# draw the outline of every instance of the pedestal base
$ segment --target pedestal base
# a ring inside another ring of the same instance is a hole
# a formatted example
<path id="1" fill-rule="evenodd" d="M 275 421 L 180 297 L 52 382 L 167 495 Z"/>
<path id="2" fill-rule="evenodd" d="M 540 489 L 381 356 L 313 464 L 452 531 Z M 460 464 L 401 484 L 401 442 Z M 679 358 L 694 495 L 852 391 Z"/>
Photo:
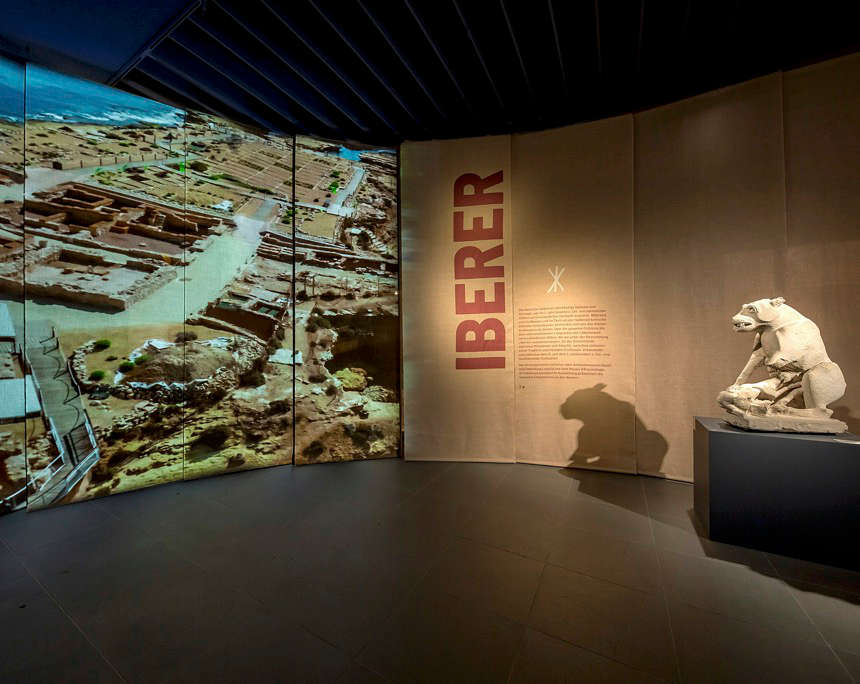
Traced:
<path id="1" fill-rule="evenodd" d="M 758 415 L 747 413 L 740 415 L 728 413 L 722 418 L 727 422 L 735 426 L 749 430 L 783 432 L 827 434 L 839 434 L 847 432 L 847 424 L 836 419 L 828 418 L 799 416 L 791 414 L 776 414 Z"/>
<path id="2" fill-rule="evenodd" d="M 838 435 L 817 435 L 744 431 L 718 419 L 696 417 L 694 436 L 694 508 L 710 539 L 849 568 L 860 569 L 860 437 L 849 433 Z"/>

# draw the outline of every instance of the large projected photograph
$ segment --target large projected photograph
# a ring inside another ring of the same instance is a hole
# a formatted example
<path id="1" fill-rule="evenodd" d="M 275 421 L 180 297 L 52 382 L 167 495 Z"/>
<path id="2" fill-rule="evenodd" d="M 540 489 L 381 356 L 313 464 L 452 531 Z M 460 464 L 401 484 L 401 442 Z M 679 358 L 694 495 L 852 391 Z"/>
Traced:
<path id="1" fill-rule="evenodd" d="M 392 149 L 356 149 L 332 142 L 298 136 L 296 144 L 295 213 L 296 357 L 300 357 L 295 376 L 296 464 L 398 456 L 400 443 L 398 258 L 397 155 Z"/>
<path id="2" fill-rule="evenodd" d="M 26 442 L 28 432 L 32 433 L 39 422 L 35 398 L 35 386 L 23 354 L 23 263 L 24 241 L 21 213 L 24 189 L 24 66 L 0 58 L 0 513 L 16 510 L 26 505 L 27 491 Z M 34 426 L 28 431 L 27 421 Z"/>
<path id="3" fill-rule="evenodd" d="M 283 361 L 282 341 L 290 337 L 291 267 L 282 261 L 263 265 L 258 253 L 264 232 L 288 210 L 291 183 L 292 139 L 261 135 L 222 121 L 33 68 L 28 73 L 28 96 L 26 229 L 56 251 L 38 262 L 53 270 L 41 274 L 30 260 L 27 266 L 27 329 L 34 355 L 51 355 L 57 367 L 68 357 L 65 371 L 50 378 L 62 405 L 45 411 L 57 453 L 46 444 L 58 468 L 38 495 L 30 495 L 29 507 L 96 497 L 174 480 L 290 461 L 292 437 L 289 414 L 292 370 L 288 363 L 266 377 L 269 355 Z M 88 104 L 82 112 L 75 107 L 82 99 Z"/>
<path id="4" fill-rule="evenodd" d="M 233 470 L 289 463 L 292 459 L 292 383 L 294 358 L 292 348 L 292 251 L 282 245 L 290 243 L 293 137 L 246 130 L 228 121 L 189 111 L 186 119 L 187 163 L 187 211 L 218 212 L 229 228 L 213 247 L 220 253 L 206 269 L 192 274 L 193 265 L 187 266 L 185 368 L 189 383 L 185 417 L 185 479 Z"/>
<path id="5" fill-rule="evenodd" d="M 3 394 L 0 431 L 0 497 L 4 510 L 47 507 L 179 480 L 263 466 L 391 457 L 399 454 L 400 435 L 397 151 L 250 129 L 212 115 L 181 109 L 30 65 L 1 62 L 0 75 L 0 371 Z"/>
<path id="6" fill-rule="evenodd" d="M 28 437 L 29 509 L 180 479 L 183 471 L 182 412 L 181 353 L 169 367 L 156 361 L 157 354 L 186 334 L 184 323 L 184 266 L 203 252 L 222 222 L 215 217 L 187 215 L 184 208 L 184 112 L 165 105 L 28 65 L 26 97 L 26 171 L 24 203 L 26 324 L 24 349 L 36 386 L 41 424 Z"/>

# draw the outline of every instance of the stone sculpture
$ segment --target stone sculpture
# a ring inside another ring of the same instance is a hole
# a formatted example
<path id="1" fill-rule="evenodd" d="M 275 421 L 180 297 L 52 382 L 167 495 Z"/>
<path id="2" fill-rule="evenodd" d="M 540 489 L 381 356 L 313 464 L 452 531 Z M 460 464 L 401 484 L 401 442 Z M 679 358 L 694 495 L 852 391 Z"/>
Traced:
<path id="1" fill-rule="evenodd" d="M 727 412 L 725 419 L 733 425 L 747 429 L 765 431 L 827 433 L 841 433 L 847 430 L 846 423 L 832 418 L 832 411 L 826 407 L 843 396 L 846 386 L 841 368 L 828 357 L 820 332 L 816 324 L 785 303 L 782 296 L 745 303 L 731 321 L 736 332 L 755 332 L 755 342 L 751 356 L 733 384 L 718 395 L 717 401 Z M 769 377 L 759 382 L 749 382 L 751 375 L 759 366 L 764 366 Z"/>

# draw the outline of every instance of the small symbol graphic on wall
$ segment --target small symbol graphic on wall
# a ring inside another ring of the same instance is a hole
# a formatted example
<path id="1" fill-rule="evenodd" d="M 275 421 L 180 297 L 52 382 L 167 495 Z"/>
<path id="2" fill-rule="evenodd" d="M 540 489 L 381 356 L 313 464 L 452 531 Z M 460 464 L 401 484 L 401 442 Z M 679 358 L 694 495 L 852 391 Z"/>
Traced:
<path id="1" fill-rule="evenodd" d="M 555 266 L 555 269 L 548 269 L 549 272 L 552 278 L 552 283 L 547 292 L 548 293 L 564 291 L 564 287 L 561 282 L 560 279 L 566 268 L 564 267 Z"/>

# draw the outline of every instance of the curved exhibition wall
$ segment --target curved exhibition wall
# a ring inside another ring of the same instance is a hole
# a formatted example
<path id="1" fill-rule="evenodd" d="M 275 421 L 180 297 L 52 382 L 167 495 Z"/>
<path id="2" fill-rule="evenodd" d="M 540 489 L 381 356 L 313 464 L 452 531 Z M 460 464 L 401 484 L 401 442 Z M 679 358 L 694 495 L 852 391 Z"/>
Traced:
<path id="1" fill-rule="evenodd" d="M 397 151 L 249 129 L 208 114 L 183 110 L 29 65 L 0 61 L 0 511 L 78 501 L 167 482 L 284 463 L 298 464 L 398 456 L 400 447 Z"/>
<path id="2" fill-rule="evenodd" d="M 282 463 L 308 463 L 397 456 L 400 444 L 400 393 L 403 385 L 405 456 L 412 459 L 519 461 L 692 479 L 692 416 L 716 414 L 715 394 L 734 380 L 753 341 L 731 331 L 729 320 L 743 302 L 778 294 L 820 326 L 830 355 L 845 371 L 849 392 L 831 408 L 855 432 L 860 418 L 860 373 L 856 362 L 860 192 L 860 55 L 759 79 L 638 114 L 528 134 L 402 145 L 403 381 L 400 372 L 397 152 L 247 129 L 210 115 L 185 111 L 19 63 L 0 62 L 0 503 L 5 510 L 81 500 L 170 481 Z"/>
<path id="3" fill-rule="evenodd" d="M 730 318 L 744 302 L 778 295 L 819 325 L 831 358 L 842 366 L 849 389 L 831 409 L 857 433 L 860 420 L 860 328 L 856 311 L 860 255 L 860 54 L 772 75 L 637 114 L 536 133 L 404 144 L 401 151 L 404 344 L 404 449 L 406 458 L 525 462 L 635 472 L 691 481 L 693 416 L 719 415 L 716 394 L 732 382 L 750 354 L 752 338 L 732 332 Z"/>

